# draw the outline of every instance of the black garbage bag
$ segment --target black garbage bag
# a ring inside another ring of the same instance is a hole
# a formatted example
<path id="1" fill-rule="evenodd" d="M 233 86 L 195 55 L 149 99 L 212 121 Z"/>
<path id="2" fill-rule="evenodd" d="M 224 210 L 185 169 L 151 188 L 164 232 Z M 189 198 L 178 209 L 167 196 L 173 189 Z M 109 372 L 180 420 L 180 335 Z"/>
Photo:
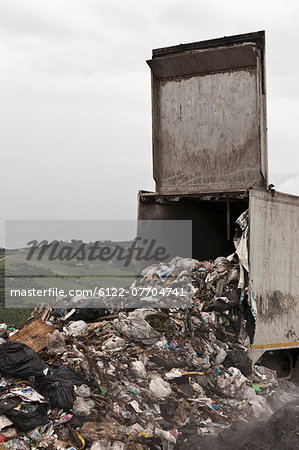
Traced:
<path id="1" fill-rule="evenodd" d="M 93 321 L 97 319 L 106 315 L 110 315 L 111 313 L 107 308 L 107 304 L 103 300 L 96 298 L 88 298 L 90 299 L 85 299 L 80 302 L 71 300 L 62 300 L 56 303 L 52 311 L 52 314 L 57 317 L 63 317 L 74 308 L 75 312 L 70 316 L 68 320 L 75 321 L 79 320 L 83 320 L 87 322 Z"/>
<path id="2" fill-rule="evenodd" d="M 251 362 L 248 355 L 242 350 L 238 349 L 234 349 L 230 351 L 229 351 L 224 361 L 223 362 L 223 366 L 228 368 L 230 367 L 234 367 L 238 368 L 241 372 L 246 377 L 250 375 L 252 371 Z"/>
<path id="3" fill-rule="evenodd" d="M 50 406 L 54 408 L 63 409 L 64 411 L 68 411 L 72 408 L 75 397 L 74 389 L 74 385 L 72 381 L 55 375 L 47 375 L 38 381 L 38 389 L 39 393 L 49 400 Z"/>
<path id="4" fill-rule="evenodd" d="M 0 373 L 6 376 L 12 376 L 18 378 L 28 378 L 32 376 L 38 377 L 44 375 L 43 371 L 47 368 L 45 362 L 41 360 L 34 350 L 22 343 L 15 341 L 9 341 L 0 345 Z"/>
<path id="5" fill-rule="evenodd" d="M 226 311 L 230 310 L 234 308 L 239 305 L 240 300 L 240 296 L 237 288 L 230 290 L 229 291 L 227 287 L 220 296 L 219 295 L 215 301 L 211 303 L 207 306 L 202 309 L 206 312 L 208 312 L 215 311 L 220 313 Z"/>
<path id="6" fill-rule="evenodd" d="M 5 414 L 12 409 L 17 407 L 20 401 L 19 397 L 10 397 L 8 398 L 4 398 L 0 400 L 0 414 Z"/>
<path id="7" fill-rule="evenodd" d="M 53 367 L 47 375 L 38 380 L 38 387 L 39 393 L 49 400 L 51 407 L 62 409 L 66 412 L 72 408 L 75 397 L 74 390 L 74 386 L 81 386 L 82 384 L 91 385 L 91 383 L 87 380 L 79 373 L 78 373 L 68 366 L 64 365 L 57 367 Z"/>
<path id="8" fill-rule="evenodd" d="M 19 397 L 14 397 L 12 398 L 6 398 L 0 400 L 0 414 L 5 414 L 14 424 L 18 430 L 25 432 L 33 429 L 48 422 L 48 417 L 47 413 L 48 407 L 46 404 L 26 402 L 22 401 Z"/>
<path id="9" fill-rule="evenodd" d="M 80 386 L 83 384 L 90 385 L 90 382 L 84 378 L 85 377 L 75 371 L 70 367 L 66 365 L 62 365 L 58 367 L 54 367 L 52 370 L 52 374 L 59 378 L 64 379 L 66 379 L 70 381 L 75 385 Z"/>
<path id="10" fill-rule="evenodd" d="M 70 318 L 70 320 L 83 320 L 87 322 L 93 321 L 97 319 L 106 315 L 110 315 L 111 314 L 109 310 L 107 310 L 107 303 L 103 300 L 96 298 L 90 298 L 85 300 L 81 303 L 79 308 L 77 307 L 75 312 Z"/>
<path id="11" fill-rule="evenodd" d="M 75 415 L 68 421 L 68 425 L 69 425 L 73 428 L 75 428 L 82 427 L 85 422 L 91 422 L 93 421 L 93 417 L 91 415 L 87 416 L 75 416 Z"/>
<path id="12" fill-rule="evenodd" d="M 26 432 L 27 431 L 32 430 L 38 426 L 42 425 L 48 422 L 47 407 L 45 404 L 35 404 L 23 402 L 20 409 L 13 409 L 6 413 L 6 415 L 14 424 L 18 430 Z"/>

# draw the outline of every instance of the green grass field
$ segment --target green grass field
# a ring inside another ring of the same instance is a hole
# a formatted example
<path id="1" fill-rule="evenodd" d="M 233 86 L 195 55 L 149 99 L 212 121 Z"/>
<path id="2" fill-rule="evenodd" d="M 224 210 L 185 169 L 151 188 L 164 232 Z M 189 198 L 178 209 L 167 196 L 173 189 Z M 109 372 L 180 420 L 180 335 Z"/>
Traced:
<path id="1" fill-rule="evenodd" d="M 94 292 L 95 288 L 114 288 L 129 287 L 135 279 L 135 269 L 134 264 L 129 268 L 124 267 L 122 263 L 114 259 L 108 262 L 98 260 L 96 261 L 83 261 L 79 263 L 75 260 L 67 261 L 51 261 L 45 256 L 40 262 L 35 254 L 30 261 L 26 261 L 27 252 L 22 250 L 7 251 L 5 260 L 0 261 L 0 321 L 15 325 L 22 321 L 30 315 L 32 309 L 23 307 L 28 306 L 32 307 L 41 303 L 48 303 L 53 304 L 55 300 L 54 296 L 33 297 L 18 297 L 9 299 L 11 305 L 17 305 L 19 308 L 5 308 L 5 265 L 6 267 L 6 289 L 30 289 L 34 288 L 44 290 L 51 288 L 63 290 L 66 294 L 69 290 L 86 291 L 90 291 Z M 83 295 L 92 297 L 99 295 L 85 293 Z"/>
<path id="2" fill-rule="evenodd" d="M 27 319 L 31 315 L 32 309 L 26 308 L 5 308 L 5 260 L 1 260 L 0 263 L 0 322 L 2 323 L 4 322 L 11 326 L 17 327 L 17 325 Z M 4 258 L 4 252 L 0 251 L 0 259 Z"/>

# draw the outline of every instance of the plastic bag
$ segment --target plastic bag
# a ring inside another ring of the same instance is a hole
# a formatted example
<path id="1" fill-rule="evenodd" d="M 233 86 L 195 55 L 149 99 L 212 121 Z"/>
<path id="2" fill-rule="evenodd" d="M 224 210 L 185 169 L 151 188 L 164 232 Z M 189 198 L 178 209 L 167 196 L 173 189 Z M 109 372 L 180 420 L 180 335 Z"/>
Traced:
<path id="1" fill-rule="evenodd" d="M 102 348 L 103 350 L 112 351 L 119 351 L 123 349 L 126 343 L 125 340 L 117 336 L 114 335 L 102 343 Z"/>
<path id="2" fill-rule="evenodd" d="M 172 380 L 177 378 L 181 378 L 182 376 L 183 371 L 181 369 L 177 368 L 172 368 L 169 372 L 165 373 L 165 378 L 168 380 Z"/>
<path id="3" fill-rule="evenodd" d="M 158 376 L 154 376 L 156 377 L 153 377 L 149 385 L 150 390 L 154 395 L 162 398 L 170 396 L 172 392 L 171 388 L 168 382 L 167 382 L 160 377 Z"/>
<path id="4" fill-rule="evenodd" d="M 144 365 L 142 361 L 133 361 L 132 364 L 132 369 L 135 375 L 140 378 L 142 379 L 146 378 L 146 370 Z"/>
<path id="5" fill-rule="evenodd" d="M 12 376 L 18 378 L 27 378 L 31 376 L 36 376 L 36 377 L 44 375 L 44 372 L 47 367 L 45 363 L 38 356 L 33 349 L 22 343 L 15 341 L 9 341 L 0 345 L 0 372 L 7 376 Z"/>
<path id="6" fill-rule="evenodd" d="M 75 371 L 70 367 L 65 365 L 62 365 L 57 368 L 53 368 L 52 373 L 57 377 L 71 381 L 74 385 L 80 386 L 84 384 L 86 385 L 90 385 L 90 382 L 84 378 L 85 377 Z"/>
<path id="7" fill-rule="evenodd" d="M 119 441 L 115 441 L 112 443 L 105 439 L 103 439 L 93 443 L 90 448 L 90 450 L 123 450 L 125 447 L 125 443 Z"/>
<path id="8" fill-rule="evenodd" d="M 3 338 L 5 337 L 7 332 L 7 328 L 8 328 L 6 323 L 1 323 L 0 326 L 0 337 Z"/>
<path id="9" fill-rule="evenodd" d="M 66 333 L 67 333 L 67 335 L 75 337 L 82 336 L 84 333 L 87 327 L 87 325 L 83 320 L 79 320 L 79 321 L 72 322 L 68 325 Z"/>
<path id="10" fill-rule="evenodd" d="M 14 423 L 18 430 L 23 431 L 28 431 L 33 429 L 40 425 L 42 425 L 48 421 L 47 411 L 48 407 L 44 404 L 23 402 L 19 397 L 14 397 L 0 400 L 0 414 L 3 413 Z"/>
<path id="11" fill-rule="evenodd" d="M 223 365 L 228 368 L 231 367 L 235 367 L 239 369 L 244 376 L 247 376 L 251 374 L 252 370 L 251 366 L 251 362 L 249 358 L 247 353 L 244 352 L 244 350 L 234 349 L 228 352 L 223 362 Z"/>
<path id="12" fill-rule="evenodd" d="M 39 390 L 40 394 L 49 399 L 51 407 L 58 408 L 68 411 L 72 408 L 75 399 L 74 386 L 89 385 L 90 383 L 81 375 L 68 366 L 63 365 L 53 369 L 50 374 L 39 380 Z"/>
<path id="13" fill-rule="evenodd" d="M 239 369 L 232 367 L 228 369 L 228 373 L 221 374 L 217 379 L 217 388 L 223 395 L 234 398 L 239 398 L 243 397 L 246 386 L 247 379 L 243 376 Z"/>
<path id="14" fill-rule="evenodd" d="M 5 428 L 10 426 L 14 423 L 9 419 L 3 414 L 0 414 L 0 431 Z"/>
<path id="15" fill-rule="evenodd" d="M 73 404 L 73 412 L 75 416 L 89 416 L 90 414 L 90 408 L 84 399 L 85 398 L 79 397 L 77 397 Z"/>
<path id="16" fill-rule="evenodd" d="M 140 341 L 146 344 L 150 345 L 156 342 L 161 336 L 157 331 L 152 328 L 148 322 L 143 318 L 132 314 L 127 316 L 123 313 L 120 313 L 119 318 L 114 320 L 113 327 L 120 333 L 124 335 L 128 338 L 134 340 Z"/>
<path id="17" fill-rule="evenodd" d="M 244 393 L 244 397 L 248 402 L 251 406 L 253 415 L 256 419 L 261 420 L 265 420 L 269 417 L 270 417 L 273 412 L 270 406 L 267 402 L 266 398 L 260 395 L 257 395 L 255 391 L 251 387 L 247 386 Z"/>
<path id="18" fill-rule="evenodd" d="M 90 397 L 91 393 L 90 387 L 87 385 L 81 384 L 83 385 L 79 386 L 80 387 L 75 386 L 75 392 L 77 396 L 81 397 L 86 398 Z"/>
<path id="19" fill-rule="evenodd" d="M 39 390 L 40 394 L 49 399 L 51 407 L 56 408 L 62 409 L 65 411 L 69 411 L 73 407 L 73 403 L 75 398 L 74 390 L 74 386 L 71 380 L 66 379 L 53 375 L 48 375 L 39 381 Z"/>
<path id="20" fill-rule="evenodd" d="M 225 359 L 227 355 L 227 352 L 223 349 L 219 349 L 215 358 L 215 363 L 218 364 L 222 364 Z"/>
<path id="21" fill-rule="evenodd" d="M 50 354 L 53 355 L 60 353 L 63 353 L 65 350 L 64 345 L 65 347 L 65 341 L 63 335 L 58 331 L 60 330 L 56 330 L 52 333 L 48 333 L 47 335 L 47 339 L 46 344 L 47 344 L 47 348 Z"/>

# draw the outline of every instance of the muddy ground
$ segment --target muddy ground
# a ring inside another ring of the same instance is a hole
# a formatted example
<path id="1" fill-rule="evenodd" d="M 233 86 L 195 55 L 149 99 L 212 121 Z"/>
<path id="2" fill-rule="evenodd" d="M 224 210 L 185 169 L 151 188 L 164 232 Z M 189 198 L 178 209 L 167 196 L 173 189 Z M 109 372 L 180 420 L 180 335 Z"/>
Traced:
<path id="1" fill-rule="evenodd" d="M 285 406 L 280 408 L 265 422 L 256 422 L 249 424 L 236 424 L 215 437 L 199 437 L 195 432 L 194 428 L 191 423 L 180 438 L 176 449 L 189 450 L 279 450 L 295 450 L 299 449 L 299 398 L 295 401 L 290 403 Z"/>

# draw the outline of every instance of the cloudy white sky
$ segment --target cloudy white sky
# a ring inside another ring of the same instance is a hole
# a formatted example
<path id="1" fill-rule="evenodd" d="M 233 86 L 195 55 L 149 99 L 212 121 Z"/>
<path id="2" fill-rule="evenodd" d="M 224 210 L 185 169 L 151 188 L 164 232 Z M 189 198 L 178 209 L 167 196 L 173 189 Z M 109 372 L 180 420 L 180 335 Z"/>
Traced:
<path id="1" fill-rule="evenodd" d="M 86 0 L 0 0 L 0 104 L 1 182 L 0 199 L 1 229 L 5 219 L 134 219 L 136 215 L 136 196 L 138 189 L 153 190 L 151 148 L 150 72 L 145 60 L 150 58 L 153 48 L 266 29 L 267 57 L 268 130 L 270 180 L 278 189 L 299 195 L 299 154 L 298 150 L 299 68 L 299 3 L 295 0 L 276 1 L 270 0 L 243 2 L 233 0 Z"/>

